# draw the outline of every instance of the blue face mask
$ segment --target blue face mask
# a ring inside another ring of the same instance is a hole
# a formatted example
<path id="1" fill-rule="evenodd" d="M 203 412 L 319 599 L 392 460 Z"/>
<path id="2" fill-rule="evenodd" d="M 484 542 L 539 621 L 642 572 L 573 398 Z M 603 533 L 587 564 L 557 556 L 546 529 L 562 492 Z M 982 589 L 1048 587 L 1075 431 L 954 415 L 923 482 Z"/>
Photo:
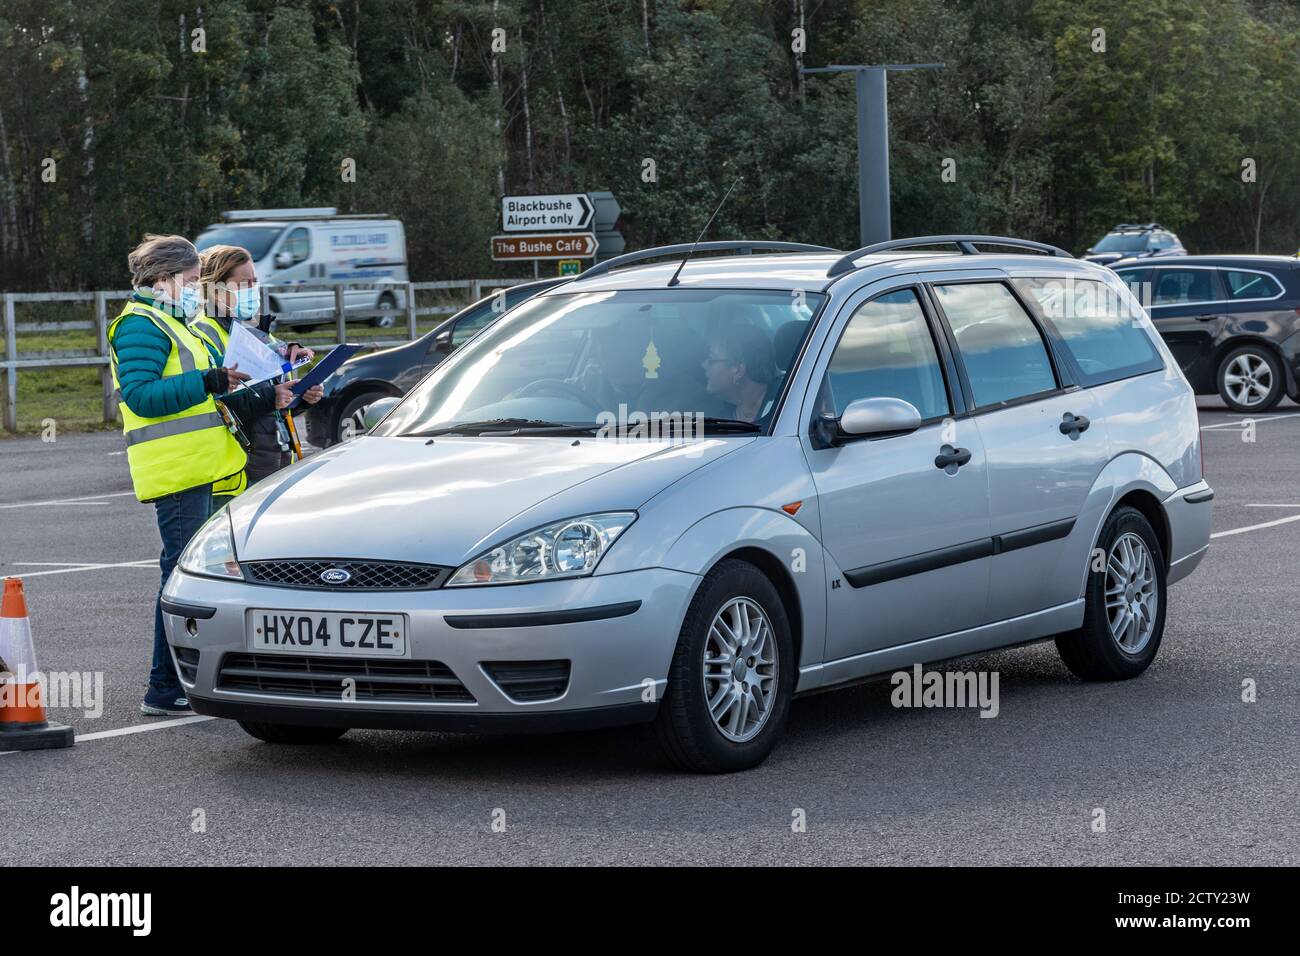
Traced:
<path id="1" fill-rule="evenodd" d="M 181 292 L 180 310 L 186 320 L 192 319 L 199 311 L 202 304 L 202 300 L 199 291 L 191 286 L 184 286 Z"/>
<path id="2" fill-rule="evenodd" d="M 260 308 L 260 292 L 257 286 L 235 289 L 236 300 L 233 309 L 233 317 L 244 322 L 248 321 L 256 316 Z"/>
<path id="3" fill-rule="evenodd" d="M 153 289 L 144 290 L 150 296 L 154 298 L 157 305 L 165 311 L 179 318 L 191 319 L 198 314 L 202 304 L 202 299 L 198 289 L 192 286 L 182 286 L 180 303 L 174 302 L 168 295 Z"/>

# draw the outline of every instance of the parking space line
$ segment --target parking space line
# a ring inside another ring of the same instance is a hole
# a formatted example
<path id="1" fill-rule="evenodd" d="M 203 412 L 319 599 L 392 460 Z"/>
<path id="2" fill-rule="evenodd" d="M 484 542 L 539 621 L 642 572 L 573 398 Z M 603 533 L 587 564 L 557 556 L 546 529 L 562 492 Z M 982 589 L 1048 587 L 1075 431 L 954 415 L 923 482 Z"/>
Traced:
<path id="1" fill-rule="evenodd" d="M 74 741 L 79 742 L 122 736 L 131 735 L 214 720 L 215 717 L 204 715 L 192 715 L 187 717 L 171 718 L 166 718 L 154 723 L 133 725 L 116 729 L 85 734 L 77 734 Z M 0 756 L 21 752 L 19 751 L 0 752 Z"/>
<path id="2" fill-rule="evenodd" d="M 1217 423 L 1200 427 L 1200 431 L 1204 431 L 1231 428 L 1241 428 L 1249 419 L 1257 424 L 1261 423 L 1300 417 L 1300 413 L 1289 413 L 1266 417 L 1258 417 L 1244 416 L 1238 420 Z"/>
<path id="3" fill-rule="evenodd" d="M 1219 538 L 1272 527 L 1293 522 L 1300 521 L 1300 514 L 1297 514 L 1267 522 L 1218 532 L 1211 534 L 1211 539 Z"/>
<path id="4" fill-rule="evenodd" d="M 97 570 L 101 569 L 125 567 L 158 567 L 158 559 L 152 558 L 126 562 L 112 563 L 80 564 L 68 566 L 60 566 L 52 570 L 26 572 L 16 575 L 25 579 L 48 575 Z M 28 562 L 14 562 L 9 566 L 14 567 L 24 565 L 41 565 L 46 563 Z"/>
<path id="5" fill-rule="evenodd" d="M 1265 508 L 1300 508 L 1300 503 L 1291 504 L 1281 503 L 1251 503 L 1245 505 L 1246 507 Z"/>
<path id="6" fill-rule="evenodd" d="M 100 499 L 130 496 L 134 496 L 134 492 L 111 493 L 73 498 L 56 499 L 6 504 L 0 505 L 0 509 L 11 509 L 29 507 L 56 506 L 61 505 L 101 505 L 109 503 Z"/>

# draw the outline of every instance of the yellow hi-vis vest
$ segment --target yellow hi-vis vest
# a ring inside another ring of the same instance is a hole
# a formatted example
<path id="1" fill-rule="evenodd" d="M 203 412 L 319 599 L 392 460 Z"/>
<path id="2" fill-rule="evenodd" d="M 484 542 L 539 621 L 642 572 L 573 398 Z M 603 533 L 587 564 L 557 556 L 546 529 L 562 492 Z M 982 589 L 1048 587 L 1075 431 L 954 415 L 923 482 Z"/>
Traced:
<path id="1" fill-rule="evenodd" d="M 224 355 L 228 347 L 229 333 L 219 321 L 200 313 L 189 325 L 189 329 L 201 338 L 206 340 L 219 354 Z M 242 469 L 238 474 L 214 482 L 212 492 L 215 497 L 232 498 L 244 492 L 248 488 L 247 471 Z"/>
<path id="2" fill-rule="evenodd" d="M 242 472 L 248 457 L 225 424 L 211 394 L 204 400 L 178 413 L 150 419 L 134 413 L 124 401 L 119 404 L 127 446 L 127 457 L 136 497 L 145 502 L 218 481 Z M 161 376 L 165 378 L 213 366 L 205 344 L 180 321 L 153 306 L 131 300 L 106 331 L 110 342 L 120 321 L 130 314 L 149 318 L 173 344 Z M 115 392 L 120 396 L 116 349 L 110 349 L 110 364 Z"/>

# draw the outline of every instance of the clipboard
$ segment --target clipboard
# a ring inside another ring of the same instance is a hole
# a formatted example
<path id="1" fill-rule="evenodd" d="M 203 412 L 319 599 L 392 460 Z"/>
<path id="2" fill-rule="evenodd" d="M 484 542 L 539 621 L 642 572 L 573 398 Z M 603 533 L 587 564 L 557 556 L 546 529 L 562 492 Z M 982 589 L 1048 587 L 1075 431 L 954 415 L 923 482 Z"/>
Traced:
<path id="1" fill-rule="evenodd" d="M 288 408 L 295 409 L 301 404 L 302 396 L 306 389 L 318 384 L 322 384 L 341 364 L 361 349 L 364 346 L 353 344 L 344 344 L 337 346 L 318 362 L 300 379 L 291 383 L 295 398 Z"/>

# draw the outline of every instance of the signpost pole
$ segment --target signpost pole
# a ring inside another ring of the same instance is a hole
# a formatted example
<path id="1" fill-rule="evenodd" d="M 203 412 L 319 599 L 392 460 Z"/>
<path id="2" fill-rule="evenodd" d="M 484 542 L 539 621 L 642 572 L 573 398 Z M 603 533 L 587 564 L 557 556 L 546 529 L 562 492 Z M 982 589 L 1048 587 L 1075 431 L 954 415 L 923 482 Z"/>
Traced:
<path id="1" fill-rule="evenodd" d="M 892 238 L 890 202 L 889 153 L 887 96 L 887 72 L 892 71 L 906 71 L 944 68 L 942 63 L 923 64 L 843 65 L 801 69 L 802 74 L 851 72 L 855 74 L 857 122 L 860 242 L 864 246 Z"/>

